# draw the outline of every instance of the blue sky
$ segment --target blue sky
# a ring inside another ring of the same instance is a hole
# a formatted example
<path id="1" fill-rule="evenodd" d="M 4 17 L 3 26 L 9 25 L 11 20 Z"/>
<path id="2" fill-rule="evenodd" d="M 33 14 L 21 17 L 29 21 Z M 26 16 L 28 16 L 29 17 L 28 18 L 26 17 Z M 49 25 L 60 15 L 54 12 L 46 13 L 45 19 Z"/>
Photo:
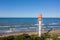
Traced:
<path id="1" fill-rule="evenodd" d="M 60 17 L 60 0 L 0 0 L 0 17 L 38 17 L 36 16 L 40 13 L 42 13 L 43 17 Z"/>

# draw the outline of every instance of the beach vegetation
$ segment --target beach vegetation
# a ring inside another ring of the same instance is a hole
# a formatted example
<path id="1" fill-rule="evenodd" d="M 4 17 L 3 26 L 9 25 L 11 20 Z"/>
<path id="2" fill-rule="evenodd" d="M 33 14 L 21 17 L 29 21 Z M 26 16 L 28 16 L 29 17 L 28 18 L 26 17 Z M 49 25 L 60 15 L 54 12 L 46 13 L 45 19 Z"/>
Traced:
<path id="1" fill-rule="evenodd" d="M 60 40 L 60 38 L 58 38 L 58 35 L 52 35 L 52 36 L 49 34 L 43 34 L 42 37 L 38 37 L 38 35 L 34 35 L 22 34 L 23 35 L 19 35 L 15 36 L 17 35 L 13 36 L 4 37 L 0 37 L 0 40 L 47 40 L 45 39 L 49 40 L 51 39 L 54 40 Z"/>

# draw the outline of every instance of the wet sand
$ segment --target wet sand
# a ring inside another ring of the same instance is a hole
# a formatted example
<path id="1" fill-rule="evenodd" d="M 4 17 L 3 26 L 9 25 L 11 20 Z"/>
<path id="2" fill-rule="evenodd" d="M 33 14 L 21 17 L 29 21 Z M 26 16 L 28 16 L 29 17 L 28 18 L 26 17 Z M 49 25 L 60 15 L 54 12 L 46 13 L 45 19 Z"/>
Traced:
<path id="1" fill-rule="evenodd" d="M 24 34 L 30 34 L 28 35 L 38 34 L 38 32 L 14 32 L 14 33 L 2 34 L 0 34 L 0 38 L 1 37 L 13 36 Z M 58 30 L 53 30 L 48 33 L 52 34 L 56 34 L 60 35 L 60 29 L 56 29 Z M 42 33 L 47 33 L 49 31 L 47 30 L 42 30 Z"/>

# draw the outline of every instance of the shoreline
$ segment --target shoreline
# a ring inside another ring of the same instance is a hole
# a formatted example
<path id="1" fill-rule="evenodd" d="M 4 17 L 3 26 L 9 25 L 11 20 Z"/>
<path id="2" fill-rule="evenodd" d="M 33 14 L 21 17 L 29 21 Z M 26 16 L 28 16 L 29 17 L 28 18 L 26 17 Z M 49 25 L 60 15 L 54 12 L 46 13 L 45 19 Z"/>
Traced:
<path id="1" fill-rule="evenodd" d="M 15 36 L 23 34 L 27 34 L 32 35 L 37 34 L 38 36 L 38 32 L 32 32 L 34 31 L 30 32 L 16 32 L 4 34 L 0 34 L 0 37 L 4 37 L 11 36 Z M 56 29 L 58 30 L 53 30 L 48 33 L 50 34 L 55 34 L 60 35 L 60 29 Z M 45 33 L 49 32 L 47 31 L 49 30 L 42 30 L 42 34 Z"/>

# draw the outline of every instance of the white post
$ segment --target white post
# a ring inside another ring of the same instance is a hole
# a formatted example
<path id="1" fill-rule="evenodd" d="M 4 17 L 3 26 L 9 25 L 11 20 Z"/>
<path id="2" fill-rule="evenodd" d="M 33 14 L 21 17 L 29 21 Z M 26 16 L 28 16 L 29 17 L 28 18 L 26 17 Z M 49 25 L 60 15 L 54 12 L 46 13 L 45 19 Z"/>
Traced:
<path id="1" fill-rule="evenodd" d="M 41 37 L 41 21 L 39 21 L 39 37 Z"/>

